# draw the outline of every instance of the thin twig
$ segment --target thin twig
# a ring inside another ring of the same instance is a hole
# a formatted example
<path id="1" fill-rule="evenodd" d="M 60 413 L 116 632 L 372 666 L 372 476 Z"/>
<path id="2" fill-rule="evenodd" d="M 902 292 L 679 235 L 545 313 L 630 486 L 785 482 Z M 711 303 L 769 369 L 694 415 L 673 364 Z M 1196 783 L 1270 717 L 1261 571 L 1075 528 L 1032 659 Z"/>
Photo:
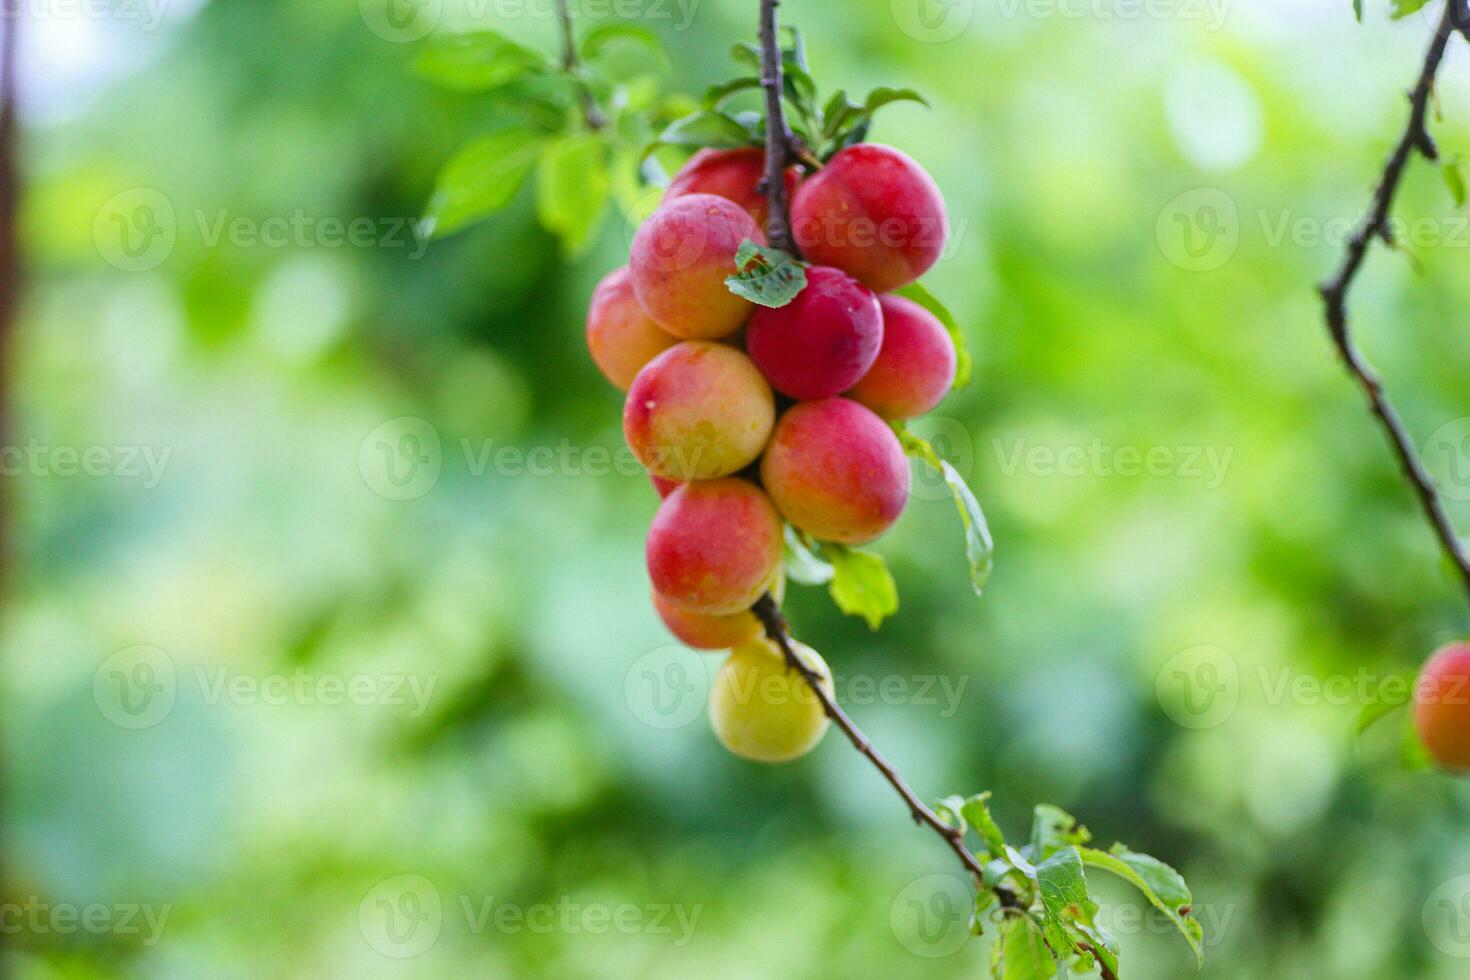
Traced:
<path id="1" fill-rule="evenodd" d="M 565 73 L 569 75 L 577 86 L 584 121 L 590 130 L 599 130 L 607 126 L 607 120 L 592 93 L 587 87 L 580 74 L 581 64 L 577 54 L 572 21 L 568 0 L 556 0 L 556 6 L 562 46 L 562 66 Z"/>
<path id="2" fill-rule="evenodd" d="M 1438 151 L 1425 125 L 1436 76 L 1451 35 L 1458 32 L 1470 37 L 1468 20 L 1459 0 L 1446 0 L 1444 13 L 1437 26 L 1417 82 L 1410 95 L 1411 112 L 1408 124 L 1387 162 L 1367 214 L 1355 230 L 1336 273 L 1319 286 L 1329 332 L 1347 368 L 1362 389 L 1389 438 L 1404 472 L 1445 552 L 1455 567 L 1470 599 L 1470 555 L 1451 524 L 1438 493 L 1383 385 L 1354 343 L 1348 328 L 1346 296 L 1375 237 L 1391 247 L 1395 244 L 1389 222 L 1392 203 L 1408 163 L 1416 151 L 1430 161 L 1438 160 Z"/>
<path id="3" fill-rule="evenodd" d="M 764 91 L 766 115 L 766 146 L 764 174 L 761 185 L 768 202 L 766 228 L 767 244 L 797 256 L 797 248 L 791 234 L 789 207 L 784 171 L 793 159 L 793 135 L 785 117 L 783 105 L 783 67 L 778 38 L 778 8 L 780 0 L 761 0 L 759 35 L 761 50 L 761 85 Z"/>

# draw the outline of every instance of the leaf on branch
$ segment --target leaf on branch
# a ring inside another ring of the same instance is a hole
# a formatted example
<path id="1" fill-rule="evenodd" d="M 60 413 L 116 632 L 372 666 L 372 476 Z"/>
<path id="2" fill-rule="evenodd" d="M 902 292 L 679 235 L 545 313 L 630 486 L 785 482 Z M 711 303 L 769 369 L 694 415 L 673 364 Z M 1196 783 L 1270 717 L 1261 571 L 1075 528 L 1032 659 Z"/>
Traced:
<path id="1" fill-rule="evenodd" d="M 645 153 L 645 157 L 661 146 L 733 148 L 757 144 L 756 136 L 735 117 L 727 113 L 709 110 L 700 110 L 678 119 L 668 125 L 649 146 Z"/>
<path id="2" fill-rule="evenodd" d="M 1363 11 L 1363 0 L 1352 0 L 1354 15 L 1358 23 L 1362 23 Z"/>
<path id="3" fill-rule="evenodd" d="M 589 60 L 595 59 L 611 46 L 620 42 L 626 42 L 644 48 L 655 56 L 657 61 L 662 64 L 668 62 L 661 42 L 657 34 L 648 28 L 629 23 L 613 23 L 599 26 L 588 32 L 581 43 L 580 50 L 582 58 Z"/>
<path id="4" fill-rule="evenodd" d="M 945 823 L 963 834 L 967 829 L 967 822 L 962 813 L 965 802 L 964 798 L 957 795 L 952 795 L 939 800 L 932 805 L 937 816 Z"/>
<path id="5" fill-rule="evenodd" d="M 542 150 L 543 137 L 525 129 L 508 129 L 482 137 L 461 148 L 442 169 L 419 229 L 421 237 L 441 236 L 457 230 L 506 206 L 526 179 Z"/>
<path id="6" fill-rule="evenodd" d="M 954 316 L 943 303 L 920 283 L 916 282 L 895 291 L 900 295 L 917 303 L 938 318 L 949 334 L 956 350 L 956 374 L 951 390 L 958 390 L 968 386 L 972 379 L 973 363 L 966 346 L 964 336 Z"/>
<path id="7" fill-rule="evenodd" d="M 542 73 L 553 67 L 546 57 L 493 31 L 478 31 L 471 33 L 449 36 L 432 40 L 412 62 L 412 68 L 420 75 L 443 86 L 462 92 L 481 92 L 496 88 L 529 75 Z"/>
<path id="8" fill-rule="evenodd" d="M 1391 14 L 1392 19 L 1396 20 L 1407 16 L 1416 12 L 1422 8 L 1427 4 L 1428 0 L 1393 0 L 1393 8 Z"/>
<path id="9" fill-rule="evenodd" d="M 1048 944 L 1056 955 L 1065 957 L 1077 951 L 1076 943 L 1068 922 L 1079 917 L 1089 922 L 1098 908 L 1089 896 L 1081 859 L 1075 847 L 1064 847 L 1036 866 L 1036 872 L 1043 915 L 1043 932 Z"/>
<path id="10" fill-rule="evenodd" d="M 1057 975 L 1058 967 L 1042 935 L 1040 927 L 1029 914 L 1006 919 L 993 952 L 992 967 L 994 974 L 1007 980 L 1050 980 Z"/>
<path id="11" fill-rule="evenodd" d="M 754 303 L 768 307 L 782 307 L 791 302 L 806 286 L 806 265 L 782 250 L 759 245 L 746 238 L 741 244 L 734 258 L 736 273 L 726 278 L 725 284 L 731 292 Z"/>
<path id="12" fill-rule="evenodd" d="M 1203 931 L 1199 922 L 1192 917 L 1192 895 L 1182 876 L 1172 867 L 1148 855 L 1133 852 L 1117 843 L 1109 852 L 1083 847 L 1076 849 L 1084 863 L 1113 873 L 1135 885 L 1149 902 L 1173 923 L 1194 951 L 1198 963 L 1203 964 Z"/>
<path id="13" fill-rule="evenodd" d="M 906 454 L 922 460 L 941 473 L 952 495 L 961 519 L 965 534 L 966 555 L 971 583 L 977 595 L 981 594 L 993 570 L 994 545 L 984 513 L 977 499 L 957 470 L 947 461 L 942 459 L 930 443 L 909 431 L 900 424 L 894 426 Z"/>
<path id="14" fill-rule="evenodd" d="M 1060 808 L 1050 804 L 1040 804 L 1034 808 L 1032 830 L 1030 842 L 1030 856 L 1033 861 L 1043 861 L 1064 847 L 1086 844 L 1091 838 L 1091 834 L 1072 816 Z"/>
<path id="15" fill-rule="evenodd" d="M 988 803 L 991 794 L 987 791 L 970 797 L 963 802 L 960 813 L 974 828 L 990 854 L 997 856 L 1003 855 L 1006 845 L 1004 836 L 989 810 Z"/>
<path id="16" fill-rule="evenodd" d="M 608 146 L 596 135 L 582 134 L 565 137 L 554 142 L 547 148 L 540 163 L 536 192 L 537 214 L 543 226 L 560 237 L 564 255 L 570 258 L 581 254 L 592 242 L 594 233 L 601 224 L 610 193 L 611 178 L 607 166 Z"/>
<path id="17" fill-rule="evenodd" d="M 862 617 L 873 631 L 878 629 L 884 619 L 898 610 L 899 601 L 895 582 L 884 560 L 876 554 L 854 550 L 841 545 L 827 544 L 823 549 L 834 570 L 834 575 L 828 589 L 837 607 L 846 614 Z"/>
<path id="18" fill-rule="evenodd" d="M 826 584 L 832 580 L 835 573 L 832 565 L 818 557 L 811 549 L 798 531 L 789 525 L 785 526 L 784 568 L 788 577 L 799 584 L 806 585 L 819 585 Z"/>
<path id="19" fill-rule="evenodd" d="M 1461 158 L 1457 156 L 1441 164 L 1441 172 L 1445 183 L 1448 188 L 1457 207 L 1465 206 L 1466 198 L 1466 186 L 1461 167 Z"/>
<path id="20" fill-rule="evenodd" d="M 760 78 L 753 76 L 743 76 L 710 86 L 706 91 L 702 99 L 702 103 L 707 110 L 718 110 L 729 98 L 738 93 L 760 87 Z"/>

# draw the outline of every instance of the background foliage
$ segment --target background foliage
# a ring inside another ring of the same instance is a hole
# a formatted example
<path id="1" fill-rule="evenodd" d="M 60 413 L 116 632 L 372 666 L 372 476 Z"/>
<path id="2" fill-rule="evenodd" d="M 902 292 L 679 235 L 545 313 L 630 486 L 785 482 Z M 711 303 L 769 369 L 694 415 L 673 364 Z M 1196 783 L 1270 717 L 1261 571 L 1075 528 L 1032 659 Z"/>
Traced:
<path id="1" fill-rule="evenodd" d="M 912 828 L 885 786 L 835 736 L 799 765 L 760 769 L 724 755 L 696 717 L 682 729 L 650 726 L 634 665 L 669 644 L 647 604 L 640 542 L 656 500 L 641 475 L 589 475 L 588 447 L 619 448 L 618 398 L 584 356 L 580 319 L 592 284 L 626 254 L 626 222 L 606 220 L 573 261 L 540 225 L 534 181 L 496 218 L 424 248 L 409 232 L 452 153 L 526 107 L 432 86 L 412 67 L 423 28 L 494 28 L 551 57 L 558 49 L 549 4 L 427 4 L 407 23 L 376 2 L 223 2 L 169 6 L 152 30 L 132 3 L 101 17 L 33 10 L 27 47 L 30 297 L 18 338 L 15 417 L 20 445 L 115 450 L 103 476 L 65 475 L 60 455 L 12 476 L 19 578 L 4 630 L 8 907 L 144 903 L 169 910 L 162 936 L 26 927 L 6 937 L 5 970 L 17 976 L 209 975 L 946 976 L 980 972 L 987 940 L 946 948 L 948 853 Z M 1466 787 L 1400 767 L 1396 720 L 1353 739 L 1360 678 L 1411 670 L 1435 644 L 1464 631 L 1463 611 L 1361 400 L 1331 358 L 1311 283 L 1327 270 L 1401 119 L 1434 9 L 1392 23 L 1370 2 L 1361 27 L 1339 0 L 1156 7 L 1103 3 L 819 4 L 786 3 L 827 90 L 912 85 L 934 104 L 887 107 L 870 135 L 903 147 L 932 171 L 951 205 L 955 245 L 928 280 L 967 325 L 976 381 L 937 410 L 949 453 L 986 505 L 998 552 L 984 598 L 970 590 L 948 494 L 922 491 L 880 548 L 899 580 L 902 606 L 879 634 L 835 611 L 821 589 L 791 587 L 786 609 L 841 678 L 895 679 L 896 697 L 848 707 L 913 782 L 931 795 L 987 787 L 1006 834 L 1024 839 L 1031 801 L 1052 800 L 1085 819 L 1101 847 L 1120 837 L 1186 873 L 1205 933 L 1206 977 L 1449 977 L 1463 975 Z M 1470 232 L 1434 168 L 1415 166 L 1399 214 L 1424 218 L 1414 257 L 1376 254 L 1356 296 L 1356 327 L 1425 445 L 1466 422 Z M 661 91 L 698 93 L 727 72 L 729 44 L 754 34 L 754 3 L 644 1 L 616 9 L 664 38 Z M 468 906 L 698 907 L 693 934 L 474 926 Z M 438 938 L 421 956 L 385 957 L 365 916 L 380 882 L 407 873 L 429 880 L 444 904 Z M 162 650 L 175 675 L 172 707 L 150 727 L 123 728 L 108 695 L 109 657 L 140 644 Z M 1192 953 L 1140 913 L 1129 890 L 1099 882 L 1133 976 L 1183 975 Z M 372 704 L 266 703 L 248 685 L 277 677 L 378 683 Z M 1456 40 L 1440 85 L 1442 149 L 1470 153 L 1470 57 Z M 379 447 L 425 449 L 440 444 L 433 485 L 385 483 Z M 139 257 L 118 251 L 114 217 L 167 219 L 175 240 Z M 1225 666 L 1209 709 L 1191 713 L 1175 671 Z M 1129 476 L 1090 447 L 1168 451 L 1169 465 Z M 127 447 L 169 455 L 157 481 L 126 471 Z M 433 685 L 422 703 L 386 704 L 385 677 Z M 368 244 L 332 244 L 323 218 L 374 226 Z M 575 460 L 536 474 L 508 462 L 539 446 Z M 1446 484 L 1470 496 L 1452 457 L 1430 454 Z M 249 236 L 301 215 L 284 245 Z M 1309 694 L 1312 679 L 1346 682 L 1347 698 Z"/>

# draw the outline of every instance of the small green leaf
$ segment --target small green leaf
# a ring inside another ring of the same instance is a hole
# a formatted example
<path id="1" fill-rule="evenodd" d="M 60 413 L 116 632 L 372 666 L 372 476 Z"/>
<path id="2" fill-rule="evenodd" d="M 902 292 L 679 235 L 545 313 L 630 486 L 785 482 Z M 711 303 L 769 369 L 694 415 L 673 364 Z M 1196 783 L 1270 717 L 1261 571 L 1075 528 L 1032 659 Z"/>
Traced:
<path id="1" fill-rule="evenodd" d="M 821 114 L 822 127 L 821 136 L 824 141 L 833 140 L 843 128 L 863 114 L 864 110 L 863 106 L 851 100 L 843 90 L 838 90 L 828 101 Z"/>
<path id="2" fill-rule="evenodd" d="M 963 833 L 967 830 L 967 823 L 962 811 L 966 801 L 958 795 L 953 795 L 934 802 L 933 809 L 938 817 L 949 826 Z"/>
<path id="3" fill-rule="evenodd" d="M 478 92 L 493 89 L 530 74 L 541 73 L 550 68 L 550 62 L 542 55 L 491 30 L 435 38 L 419 54 L 412 63 L 413 69 L 423 77 L 457 91 Z"/>
<path id="4" fill-rule="evenodd" d="M 1002 926 L 993 961 L 994 974 L 1007 980 L 1050 980 L 1057 975 L 1057 965 L 1042 935 L 1040 927 L 1030 915 L 1023 915 L 1007 919 Z"/>
<path id="5" fill-rule="evenodd" d="M 666 58 L 662 44 L 657 34 L 648 28 L 629 23 L 612 23 L 599 26 L 588 32 L 581 43 L 580 51 L 583 58 L 587 60 L 596 59 L 609 45 L 623 41 L 630 42 L 646 49 L 657 57 L 660 62 L 665 62 Z"/>
<path id="6" fill-rule="evenodd" d="M 611 177 L 607 165 L 608 146 L 600 137 L 588 133 L 564 137 L 550 144 L 543 155 L 538 173 L 536 202 L 538 216 L 543 226 L 561 238 L 564 255 L 574 258 L 587 248 L 602 220 L 611 190 Z"/>
<path id="7" fill-rule="evenodd" d="M 956 390 L 964 388 L 972 381 L 972 359 L 967 349 L 963 333 L 953 315 L 939 299 L 919 283 L 915 282 L 896 291 L 900 295 L 917 303 L 938 318 L 949 334 L 956 350 L 956 374 L 952 388 Z"/>
<path id="8" fill-rule="evenodd" d="M 1466 187 L 1460 164 L 1460 158 L 1456 157 L 1442 164 L 1441 171 L 1445 183 L 1448 188 L 1457 207 L 1464 206 L 1466 199 Z"/>
<path id="9" fill-rule="evenodd" d="M 950 490 L 960 516 L 965 534 L 966 554 L 971 584 L 977 595 L 981 594 L 993 570 L 994 560 L 994 544 L 981 506 L 959 472 L 947 461 L 942 459 L 930 443 L 909 431 L 900 424 L 895 424 L 894 428 L 906 453 L 924 461 L 940 472 Z"/>
<path id="10" fill-rule="evenodd" d="M 725 283 L 731 292 L 759 305 L 775 308 L 788 305 L 806 286 L 805 264 L 781 250 L 759 245 L 746 238 L 742 243 L 733 259 L 737 272 L 726 278 Z"/>
<path id="11" fill-rule="evenodd" d="M 1084 863 L 1113 873 L 1135 885 L 1149 902 L 1173 922 L 1195 953 L 1198 963 L 1203 964 L 1203 931 L 1199 922 L 1192 917 L 1192 895 L 1182 876 L 1170 866 L 1148 855 L 1132 852 L 1121 845 L 1116 845 L 1108 852 L 1083 847 L 1077 849 Z"/>
<path id="12" fill-rule="evenodd" d="M 961 809 L 961 815 L 974 827 L 990 854 L 998 856 L 1004 853 L 1006 845 L 1003 833 L 988 809 L 989 791 L 971 796 L 965 800 Z"/>
<path id="13" fill-rule="evenodd" d="M 1427 4 L 1428 0 L 1393 0 L 1393 8 L 1391 14 L 1392 19 L 1397 20 L 1416 12 Z"/>
<path id="14" fill-rule="evenodd" d="M 759 70 L 761 66 L 761 50 L 757 45 L 747 42 L 738 42 L 732 45 L 731 56 L 737 63 L 747 65 Z"/>
<path id="15" fill-rule="evenodd" d="M 831 562 L 835 573 L 828 589 L 838 608 L 846 614 L 859 616 L 865 619 L 871 629 L 876 630 L 886 617 L 896 612 L 899 604 L 896 585 L 883 559 L 875 554 L 853 550 L 841 545 L 828 544 L 823 552 Z"/>
<path id="16" fill-rule="evenodd" d="M 879 87 L 871 91 L 866 100 L 864 108 L 867 113 L 871 114 L 879 108 L 898 101 L 907 101 L 916 102 L 928 108 L 933 109 L 927 99 L 915 90 L 908 88 L 901 88 Z"/>
<path id="17" fill-rule="evenodd" d="M 1081 859 L 1076 847 L 1062 847 L 1035 867 L 1043 912 L 1043 932 L 1049 947 L 1060 956 L 1067 956 L 1076 951 L 1076 944 L 1068 922 L 1079 917 L 1089 922 L 1096 911 L 1096 905 L 1089 896 Z"/>
<path id="18" fill-rule="evenodd" d="M 734 117 L 724 112 L 701 110 L 676 120 L 664 129 L 649 147 L 649 152 L 663 145 L 694 147 L 732 148 L 756 144 L 755 136 Z"/>
<path id="19" fill-rule="evenodd" d="M 461 148 L 442 169 L 420 225 L 420 234 L 425 238 L 447 234 L 506 206 L 527 177 L 542 149 L 543 141 L 538 134 L 523 129 L 508 129 L 482 137 Z"/>
<path id="20" fill-rule="evenodd" d="M 1034 808 L 1030 847 L 1032 861 L 1043 861 L 1063 847 L 1085 844 L 1091 839 L 1090 833 L 1065 811 L 1051 804 L 1040 804 Z"/>
<path id="21" fill-rule="evenodd" d="M 740 92 L 760 87 L 760 78 L 753 76 L 742 76 L 709 87 L 702 98 L 702 103 L 706 109 L 717 110 L 732 96 Z"/>
<path id="22" fill-rule="evenodd" d="M 1363 11 L 1363 0 L 1352 0 L 1353 9 L 1355 17 L 1358 23 L 1362 23 Z"/>
<path id="23" fill-rule="evenodd" d="M 793 581 L 803 585 L 821 585 L 830 582 L 834 576 L 833 566 L 820 558 L 810 549 L 800 533 L 788 524 L 785 528 L 785 544 L 784 565 L 787 576 Z"/>

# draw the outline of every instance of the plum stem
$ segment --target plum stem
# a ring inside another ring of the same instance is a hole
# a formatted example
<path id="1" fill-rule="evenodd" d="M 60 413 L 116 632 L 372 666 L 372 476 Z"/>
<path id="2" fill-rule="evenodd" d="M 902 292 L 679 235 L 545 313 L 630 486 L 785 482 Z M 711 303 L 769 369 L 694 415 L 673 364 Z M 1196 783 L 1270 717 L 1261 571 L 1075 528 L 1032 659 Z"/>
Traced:
<path id="1" fill-rule="evenodd" d="M 1348 329 L 1346 297 L 1374 238 L 1393 248 L 1395 243 L 1389 221 L 1392 203 L 1405 169 L 1416 151 L 1430 161 L 1438 161 L 1438 152 L 1425 124 L 1437 74 L 1451 36 L 1457 32 L 1470 38 L 1470 16 L 1463 7 L 1464 0 L 1448 0 L 1426 54 L 1417 83 L 1409 96 L 1411 109 L 1408 123 L 1387 162 L 1373 195 L 1370 209 L 1354 231 L 1342 260 L 1334 275 L 1319 285 L 1328 331 L 1346 367 L 1367 397 L 1372 413 L 1378 418 L 1396 453 L 1404 475 L 1416 495 L 1447 557 L 1455 568 L 1470 599 L 1470 555 L 1451 524 L 1435 485 L 1379 378 L 1355 344 Z"/>
<path id="2" fill-rule="evenodd" d="M 581 64 L 577 53 L 570 10 L 568 0 L 556 0 L 562 51 L 562 68 L 577 86 L 583 119 L 588 128 L 595 131 L 603 129 L 607 124 L 607 120 L 592 93 L 586 86 L 580 75 Z"/>

